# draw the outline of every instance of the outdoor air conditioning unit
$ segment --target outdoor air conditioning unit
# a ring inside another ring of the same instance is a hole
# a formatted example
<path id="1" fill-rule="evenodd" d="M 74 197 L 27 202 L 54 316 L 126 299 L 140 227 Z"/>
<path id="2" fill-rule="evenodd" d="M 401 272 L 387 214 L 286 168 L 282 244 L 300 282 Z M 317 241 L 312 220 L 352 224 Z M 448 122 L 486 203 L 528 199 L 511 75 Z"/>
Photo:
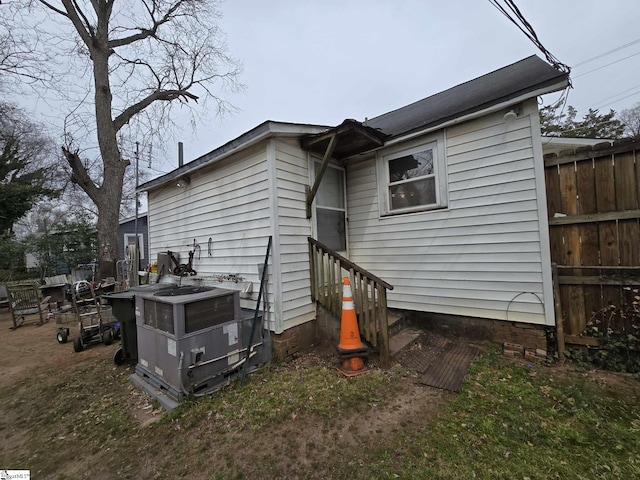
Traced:
<path id="1" fill-rule="evenodd" d="M 243 320 L 239 302 L 239 291 L 212 287 L 183 286 L 169 288 L 152 293 L 136 294 L 135 308 L 138 350 L 138 362 L 133 380 L 137 383 L 142 380 L 179 402 L 186 394 L 208 393 L 227 383 L 233 372 L 237 371 L 245 358 L 251 332 L 251 321 Z"/>

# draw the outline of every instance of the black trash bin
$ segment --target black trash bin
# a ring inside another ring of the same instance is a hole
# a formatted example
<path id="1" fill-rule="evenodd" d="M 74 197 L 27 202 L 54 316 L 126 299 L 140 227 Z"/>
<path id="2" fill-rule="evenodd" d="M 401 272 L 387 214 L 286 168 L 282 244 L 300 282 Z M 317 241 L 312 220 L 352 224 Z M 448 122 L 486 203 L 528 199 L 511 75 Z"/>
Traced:
<path id="1" fill-rule="evenodd" d="M 121 343 L 121 348 L 116 351 L 113 358 L 114 362 L 118 365 L 129 363 L 136 364 L 138 359 L 137 336 L 137 331 L 135 313 L 135 295 L 138 293 L 148 293 L 173 287 L 172 285 L 164 284 L 150 284 L 133 287 L 125 291 L 107 294 L 102 296 L 112 308 L 112 313 L 120 324 L 120 329 L 122 338 Z"/>

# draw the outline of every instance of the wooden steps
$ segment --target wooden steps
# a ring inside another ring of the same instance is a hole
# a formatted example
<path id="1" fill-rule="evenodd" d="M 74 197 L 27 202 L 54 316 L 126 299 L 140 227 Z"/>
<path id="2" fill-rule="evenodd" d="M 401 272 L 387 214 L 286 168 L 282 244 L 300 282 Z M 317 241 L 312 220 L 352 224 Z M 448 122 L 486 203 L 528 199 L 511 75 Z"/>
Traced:
<path id="1" fill-rule="evenodd" d="M 418 329 L 408 327 L 406 319 L 402 313 L 395 311 L 388 311 L 389 345 L 390 358 L 392 359 L 398 356 L 415 342 L 423 332 Z"/>
<path id="2" fill-rule="evenodd" d="M 396 357 L 404 351 L 420 337 L 423 332 L 420 330 L 409 328 L 404 328 L 390 337 L 389 344 L 390 355 L 392 359 Z"/>

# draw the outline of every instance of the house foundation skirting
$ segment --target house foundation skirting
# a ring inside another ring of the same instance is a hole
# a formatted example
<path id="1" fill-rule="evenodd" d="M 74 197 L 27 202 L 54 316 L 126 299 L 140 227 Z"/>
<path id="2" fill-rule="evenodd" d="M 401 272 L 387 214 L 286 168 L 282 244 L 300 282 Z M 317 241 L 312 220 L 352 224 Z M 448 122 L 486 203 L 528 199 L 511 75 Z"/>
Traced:
<path id="1" fill-rule="evenodd" d="M 328 310 L 317 303 L 316 309 L 317 337 L 318 341 L 324 344 L 339 345 L 340 337 L 341 320 L 337 318 Z"/>
<path id="2" fill-rule="evenodd" d="M 394 309 L 392 313 L 402 318 L 402 324 L 427 331 L 437 332 L 471 339 L 488 341 L 500 344 L 508 343 L 521 345 L 525 349 L 544 350 L 552 354 L 556 350 L 555 327 L 499 320 L 420 312 Z M 340 320 L 323 307 L 317 304 L 315 321 L 308 322 L 287 330 L 281 334 L 273 336 L 273 349 L 274 357 L 286 361 L 306 352 L 319 345 L 337 345 L 340 338 Z"/>
<path id="3" fill-rule="evenodd" d="M 502 344 L 506 342 L 521 345 L 527 349 L 539 349 L 549 351 L 555 351 L 555 328 L 542 325 L 529 324 L 509 321 L 429 313 L 403 311 L 404 316 L 415 326 L 427 330 L 439 331 L 450 334 L 480 340 L 484 340 Z"/>
<path id="4" fill-rule="evenodd" d="M 273 356 L 278 359 L 283 361 L 287 361 L 292 359 L 299 355 L 310 351 L 313 345 L 317 343 L 316 330 L 317 321 L 310 321 L 286 330 L 282 334 L 272 336 L 272 347 Z"/>

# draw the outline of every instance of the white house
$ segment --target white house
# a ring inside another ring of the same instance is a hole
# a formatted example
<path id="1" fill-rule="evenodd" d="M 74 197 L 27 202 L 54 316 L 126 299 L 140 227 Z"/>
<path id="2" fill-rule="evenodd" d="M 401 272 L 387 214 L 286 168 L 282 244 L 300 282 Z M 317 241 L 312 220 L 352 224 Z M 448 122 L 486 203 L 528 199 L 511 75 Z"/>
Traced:
<path id="1" fill-rule="evenodd" d="M 148 193 L 149 248 L 151 260 L 165 250 L 178 251 L 184 260 L 194 242 L 201 246 L 193 264 L 200 276 L 238 275 L 256 286 L 269 235 L 273 238 L 268 291 L 268 328 L 279 335 L 316 319 L 316 306 L 310 296 L 311 285 L 308 236 L 316 239 L 395 287 L 387 293 L 390 308 L 546 326 L 555 326 L 543 163 L 537 97 L 567 87 L 568 75 L 533 56 L 392 112 L 360 122 L 350 119 L 335 127 L 267 121 L 215 150 L 139 187 Z M 322 177 L 316 196 L 312 194 L 316 175 Z"/>

